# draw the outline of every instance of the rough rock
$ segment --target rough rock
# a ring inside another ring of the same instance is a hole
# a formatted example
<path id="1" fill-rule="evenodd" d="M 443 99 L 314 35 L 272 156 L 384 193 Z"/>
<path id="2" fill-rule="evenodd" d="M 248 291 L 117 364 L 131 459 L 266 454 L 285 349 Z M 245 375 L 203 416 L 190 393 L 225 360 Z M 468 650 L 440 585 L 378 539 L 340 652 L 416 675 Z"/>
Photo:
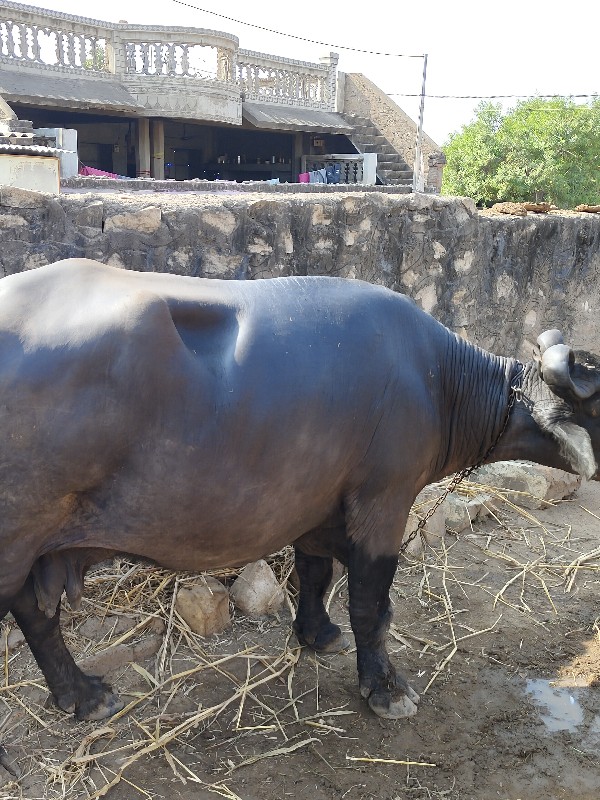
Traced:
<path id="1" fill-rule="evenodd" d="M 406 549 L 407 554 L 414 557 L 420 556 L 423 550 L 424 543 L 432 547 L 438 546 L 446 533 L 446 515 L 443 503 L 434 512 L 428 520 L 423 532 L 410 542 Z M 417 497 L 409 516 L 405 530 L 404 541 L 416 530 L 420 519 L 425 515 L 439 494 L 439 490 L 434 491 L 426 487 Z"/>
<path id="2" fill-rule="evenodd" d="M 527 202 L 522 204 L 527 212 L 538 213 L 548 213 L 554 208 L 550 203 L 544 202 L 537 203 L 533 202 Z"/>
<path id="3" fill-rule="evenodd" d="M 193 631 L 205 637 L 221 632 L 230 626 L 229 595 L 225 586 L 215 578 L 208 576 L 204 576 L 201 583 L 186 586 L 179 589 L 176 600 L 175 607 L 177 611 Z"/>
<path id="4" fill-rule="evenodd" d="M 489 464 L 479 468 L 472 476 L 472 481 L 510 491 L 512 500 L 517 504 L 529 509 L 535 509 L 546 507 L 550 501 L 563 499 L 572 495 L 581 485 L 581 477 L 561 470 L 543 466 L 525 461 L 507 461 Z"/>
<path id="5" fill-rule="evenodd" d="M 486 465 L 473 473 L 471 478 L 473 482 L 491 486 L 510 492 L 512 501 L 527 509 L 538 509 L 547 506 L 551 501 L 563 499 L 572 495 L 581 485 L 581 477 L 563 471 L 525 461 L 506 461 Z M 422 554 L 424 542 L 433 548 L 440 543 L 447 529 L 459 533 L 472 528 L 474 524 L 490 515 L 495 503 L 493 496 L 483 492 L 475 497 L 468 497 L 457 492 L 449 494 L 427 522 L 423 537 L 417 536 L 407 547 L 407 554 L 417 558 Z M 419 520 L 440 492 L 427 486 L 418 496 L 409 517 L 404 536 L 405 540 L 416 528 Z"/>
<path id="6" fill-rule="evenodd" d="M 135 211 L 126 211 L 122 213 L 115 214 L 107 218 L 105 222 L 105 231 L 122 229 L 148 234 L 156 232 L 161 227 L 162 217 L 161 209 L 155 206 L 148 206 Z"/>
<path id="7" fill-rule="evenodd" d="M 583 204 L 576 206 L 574 210 L 578 212 L 595 213 L 600 213 L 600 205 L 592 205 Z"/>
<path id="8" fill-rule="evenodd" d="M 121 667 L 131 662 L 141 662 L 152 656 L 158 652 L 163 642 L 165 625 L 161 619 L 153 619 L 143 632 L 140 638 L 118 644 L 111 645 L 78 661 L 78 665 L 85 673 L 103 675 Z"/>
<path id="9" fill-rule="evenodd" d="M 500 202 L 492 205 L 490 210 L 493 212 L 518 216 L 527 216 L 527 211 L 524 205 L 525 204 L 512 202 Z"/>
<path id="10" fill-rule="evenodd" d="M 11 186 L 4 185 L 0 187 L 0 206 L 16 208 L 33 208 L 40 209 L 45 207 L 51 198 L 40 192 L 33 191 Z"/>
<path id="11" fill-rule="evenodd" d="M 101 232 L 104 212 L 104 205 L 102 201 L 96 200 L 87 204 L 76 214 L 75 219 L 77 226 L 94 229 L 98 232 Z"/>
<path id="12" fill-rule="evenodd" d="M 127 631 L 131 626 L 131 621 L 126 617 L 115 615 L 109 615 L 102 617 L 91 615 L 80 624 L 77 629 L 79 635 L 95 643 L 104 640 L 108 641 L 119 636 Z"/>
<path id="13" fill-rule="evenodd" d="M 230 594 L 235 605 L 244 613 L 251 616 L 259 616 L 275 613 L 284 603 L 284 592 L 267 562 L 261 559 L 246 566 L 242 571 L 231 587 Z"/>
<path id="14" fill-rule="evenodd" d="M 472 528 L 473 524 L 481 520 L 490 515 L 490 508 L 493 503 L 492 497 L 487 494 L 478 495 L 477 497 L 471 498 L 458 494 L 450 494 L 444 501 L 442 507 L 444 511 L 447 528 L 456 533 Z"/>
<path id="15" fill-rule="evenodd" d="M 22 227 L 27 225 L 27 221 L 21 216 L 16 214 L 8 214 L 4 213 L 0 215 L 0 228 L 4 229 L 8 229 Z"/>

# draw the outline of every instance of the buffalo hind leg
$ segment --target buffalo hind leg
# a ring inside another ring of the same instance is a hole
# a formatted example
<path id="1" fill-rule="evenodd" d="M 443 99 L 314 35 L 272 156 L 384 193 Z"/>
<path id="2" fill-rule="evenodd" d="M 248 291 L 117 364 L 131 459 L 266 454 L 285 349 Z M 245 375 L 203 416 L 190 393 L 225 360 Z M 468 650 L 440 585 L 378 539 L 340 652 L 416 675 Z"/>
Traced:
<path id="1" fill-rule="evenodd" d="M 380 717 L 394 719 L 412 716 L 416 713 L 419 697 L 401 675 L 397 673 L 389 658 L 386 647 L 386 639 L 391 619 L 389 592 L 397 565 L 397 557 L 390 555 L 372 557 L 359 544 L 351 548 L 348 571 L 350 618 L 357 649 L 357 663 L 360 692 L 374 712 Z"/>
<path id="2" fill-rule="evenodd" d="M 0 602 L 0 623 L 4 619 L 11 609 L 12 603 L 12 599 L 8 600 L 2 599 Z"/>
<path id="3" fill-rule="evenodd" d="M 348 559 L 346 528 L 341 511 L 332 515 L 327 522 L 303 535 L 295 544 L 295 564 L 300 584 L 297 613 L 294 628 L 299 641 L 318 652 L 327 653 L 339 652 L 347 647 L 348 643 L 338 626 L 331 622 L 324 605 L 324 597 L 332 577 L 332 556 L 346 566 Z"/>
<path id="4" fill-rule="evenodd" d="M 296 545 L 295 552 L 295 564 L 300 583 L 297 614 L 294 624 L 294 629 L 300 643 L 308 646 L 320 653 L 336 653 L 349 646 L 340 628 L 331 621 L 324 605 L 324 596 L 332 577 L 332 556 L 326 557 L 305 554 Z"/>
<path id="5" fill-rule="evenodd" d="M 10 609 L 22 632 L 43 674 L 56 703 L 64 712 L 73 713 L 79 720 L 98 720 L 111 716 L 122 708 L 124 704 L 99 677 L 85 675 L 76 665 L 64 642 L 60 628 L 60 604 L 54 616 L 49 618 L 39 609 L 31 575 L 23 587 L 15 597 Z"/>

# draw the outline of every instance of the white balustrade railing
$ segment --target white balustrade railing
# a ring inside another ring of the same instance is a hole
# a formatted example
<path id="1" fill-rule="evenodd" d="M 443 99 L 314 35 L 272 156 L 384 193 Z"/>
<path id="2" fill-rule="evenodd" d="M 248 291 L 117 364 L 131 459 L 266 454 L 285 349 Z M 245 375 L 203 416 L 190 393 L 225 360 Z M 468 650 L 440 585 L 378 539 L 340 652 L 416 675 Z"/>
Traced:
<path id="1" fill-rule="evenodd" d="M 125 41 L 126 74 L 192 78 L 204 80 L 213 80 L 233 84 L 235 54 L 233 50 L 211 45 L 197 44 L 189 42 L 133 41 Z"/>
<path id="2" fill-rule="evenodd" d="M 20 21 L 5 16 L 7 9 L 0 7 L 0 11 L 4 18 L 0 20 L 0 54 L 8 60 L 50 66 L 60 66 L 72 69 L 103 71 L 107 69 L 106 52 L 107 41 L 105 36 L 83 31 L 65 30 L 60 26 L 53 27 Z"/>
<path id="3" fill-rule="evenodd" d="M 338 56 L 332 53 L 318 64 L 239 49 L 237 55 L 237 75 L 244 99 L 257 101 L 306 106 L 331 110 L 335 105 L 335 79 Z"/>
<path id="4" fill-rule="evenodd" d="M 265 102 L 332 110 L 335 106 L 337 55 L 332 53 L 317 64 L 240 49 L 237 37 L 226 33 L 204 29 L 110 23 L 30 6 L 8 0 L 0 0 L 0 67 L 48 70 L 54 73 L 79 73 L 108 78 L 115 75 L 128 88 L 134 86 L 138 95 L 158 91 L 156 82 L 166 78 L 165 91 L 170 91 L 174 80 L 184 93 L 196 93 L 194 86 L 201 82 L 219 85 L 228 97 Z"/>
<path id="5" fill-rule="evenodd" d="M 318 171 L 326 171 L 331 167 L 336 167 L 334 182 L 340 184 L 352 184 L 375 185 L 377 178 L 377 153 L 362 153 L 360 154 L 345 154 L 303 155 L 301 161 L 301 169 L 303 173 Z"/>
<path id="6" fill-rule="evenodd" d="M 53 69 L 87 72 L 102 72 L 119 75 L 137 75 L 191 78 L 221 82 L 236 86 L 234 61 L 239 42 L 236 37 L 226 33 L 201 29 L 130 25 L 126 23 L 115 24 L 47 10 L 14 2 L 0 2 L 0 62 L 13 65 L 20 63 Z"/>
<path id="7" fill-rule="evenodd" d="M 217 74 L 216 61 L 216 52 L 214 58 L 208 61 L 202 51 L 206 48 L 182 43 L 142 42 L 126 42 L 126 58 L 127 72 L 145 75 L 183 76 L 192 78 L 199 77 L 206 79 L 215 78 Z"/>

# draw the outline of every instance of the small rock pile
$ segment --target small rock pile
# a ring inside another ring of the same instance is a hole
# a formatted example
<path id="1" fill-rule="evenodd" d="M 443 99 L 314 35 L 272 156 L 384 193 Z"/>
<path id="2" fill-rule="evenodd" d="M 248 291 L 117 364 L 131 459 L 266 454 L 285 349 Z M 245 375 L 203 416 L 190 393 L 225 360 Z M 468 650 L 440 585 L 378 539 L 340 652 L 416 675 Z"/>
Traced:
<path id="1" fill-rule="evenodd" d="M 469 483 L 482 486 L 474 497 L 458 493 L 450 494 L 429 519 L 424 531 L 425 541 L 433 546 L 441 541 L 447 529 L 455 533 L 460 533 L 473 527 L 475 523 L 490 515 L 494 504 L 494 498 L 485 488 L 489 487 L 509 493 L 512 502 L 529 510 L 533 510 L 547 507 L 551 502 L 571 496 L 582 485 L 580 476 L 526 461 L 506 461 L 484 465 L 470 475 Z M 419 511 L 410 515 L 405 536 L 416 529 L 419 516 L 423 516 L 440 492 L 439 488 L 434 492 L 431 487 L 426 487 L 416 499 L 415 505 Z M 420 555 L 423 548 L 422 538 L 418 537 L 408 546 L 407 553 L 413 556 Z"/>
<path id="2" fill-rule="evenodd" d="M 209 636 L 224 631 L 231 625 L 230 608 L 230 599 L 243 614 L 254 617 L 275 614 L 282 606 L 285 598 L 284 591 L 267 562 L 261 559 L 245 566 L 228 591 L 224 584 L 215 578 L 208 576 L 201 576 L 198 583 L 180 588 L 177 595 L 175 606 L 177 612 L 194 632 L 202 636 Z"/>

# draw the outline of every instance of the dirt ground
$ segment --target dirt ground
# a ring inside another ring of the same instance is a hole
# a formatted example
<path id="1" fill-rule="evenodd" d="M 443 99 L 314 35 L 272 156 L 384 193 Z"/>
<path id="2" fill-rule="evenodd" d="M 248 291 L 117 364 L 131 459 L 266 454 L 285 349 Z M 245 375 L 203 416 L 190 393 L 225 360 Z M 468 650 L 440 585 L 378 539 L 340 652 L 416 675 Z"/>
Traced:
<path id="1" fill-rule="evenodd" d="M 322 659 L 296 646 L 289 608 L 275 618 L 252 620 L 235 614 L 231 630 L 205 641 L 191 634 L 172 612 L 173 589 L 189 578 L 123 562 L 100 570 L 88 578 L 88 598 L 79 614 L 65 609 L 64 627 L 68 644 L 77 657 L 110 667 L 127 648 L 135 648 L 137 663 L 124 663 L 107 676 L 128 704 L 125 714 L 100 723 L 78 723 L 54 708 L 26 646 L 11 640 L 0 679 L 0 736 L 6 749 L 5 763 L 19 778 L 0 766 L 0 798 L 89 798 L 193 800 L 221 797 L 245 800 L 397 800 L 425 798 L 455 800 L 598 800 L 600 785 L 600 484 L 587 484 L 573 498 L 548 509 L 522 514 L 505 503 L 496 503 L 496 517 L 425 552 L 423 561 L 402 563 L 392 590 L 395 615 L 388 643 L 393 659 L 423 697 L 416 717 L 394 722 L 377 719 L 358 695 L 354 651 Z M 331 594 L 331 615 L 349 633 L 345 576 L 339 573 Z M 287 556 L 273 562 L 283 579 L 291 567 Z"/>

